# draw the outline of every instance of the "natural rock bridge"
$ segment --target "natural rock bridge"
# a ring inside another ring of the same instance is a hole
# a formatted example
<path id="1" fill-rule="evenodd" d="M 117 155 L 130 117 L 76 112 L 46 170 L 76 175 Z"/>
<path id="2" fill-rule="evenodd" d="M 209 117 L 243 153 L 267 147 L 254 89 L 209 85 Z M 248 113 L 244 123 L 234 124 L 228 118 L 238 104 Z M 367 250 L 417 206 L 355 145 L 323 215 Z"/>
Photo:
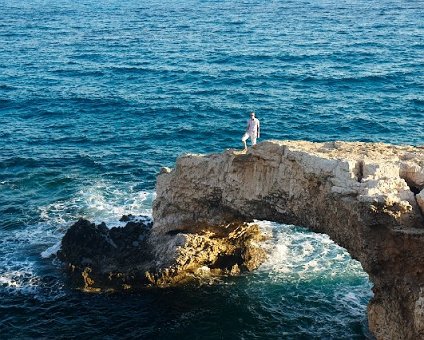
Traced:
<path id="1" fill-rule="evenodd" d="M 58 256 L 65 263 L 76 285 L 86 291 L 119 290 L 139 289 L 147 285 L 166 286 L 194 279 L 211 279 L 220 275 L 237 275 L 240 271 L 256 269 L 266 256 L 260 245 L 263 236 L 256 224 L 246 224 L 254 219 L 267 220 L 304 226 L 315 231 L 327 234 L 361 263 L 373 283 L 374 296 L 368 307 L 369 327 L 378 339 L 424 339 L 424 150 L 408 146 L 342 142 L 314 143 L 298 141 L 268 141 L 253 147 L 245 154 L 229 150 L 221 154 L 205 155 L 186 155 L 179 158 L 173 170 L 164 168 L 157 180 L 157 197 L 153 206 L 154 223 L 125 215 L 126 227 L 108 229 L 105 224 L 96 225 L 82 219 L 73 225 L 64 236 Z"/>
<path id="2" fill-rule="evenodd" d="M 268 220 L 304 226 L 314 231 L 327 234 L 338 244 L 347 249 L 353 258 L 359 260 L 373 283 L 374 296 L 368 307 L 369 327 L 378 339 L 424 339 L 424 150 L 408 146 L 342 142 L 314 143 L 298 141 L 269 141 L 257 145 L 244 154 L 229 150 L 221 154 L 205 155 L 186 155 L 179 158 L 174 170 L 164 169 L 158 177 L 157 194 L 153 209 L 155 223 L 152 232 L 158 239 L 163 235 L 175 235 L 176 231 L 202 229 L 234 221 Z M 165 256 L 166 250 L 158 247 L 158 256 Z"/>

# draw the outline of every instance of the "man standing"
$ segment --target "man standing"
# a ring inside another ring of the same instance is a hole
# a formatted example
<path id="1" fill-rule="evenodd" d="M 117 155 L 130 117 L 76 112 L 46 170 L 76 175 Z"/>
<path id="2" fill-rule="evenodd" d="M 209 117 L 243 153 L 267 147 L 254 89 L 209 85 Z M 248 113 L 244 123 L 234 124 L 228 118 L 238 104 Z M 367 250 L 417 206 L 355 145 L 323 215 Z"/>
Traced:
<path id="1" fill-rule="evenodd" d="M 246 131 L 242 138 L 242 140 L 244 144 L 244 148 L 245 152 L 247 149 L 247 145 L 246 141 L 250 136 L 251 142 L 251 144 L 254 145 L 256 144 L 256 140 L 260 137 L 260 125 L 259 121 L 256 117 L 255 119 L 255 114 L 256 113 L 252 112 L 250 114 L 250 118 L 247 123 L 247 126 Z"/>

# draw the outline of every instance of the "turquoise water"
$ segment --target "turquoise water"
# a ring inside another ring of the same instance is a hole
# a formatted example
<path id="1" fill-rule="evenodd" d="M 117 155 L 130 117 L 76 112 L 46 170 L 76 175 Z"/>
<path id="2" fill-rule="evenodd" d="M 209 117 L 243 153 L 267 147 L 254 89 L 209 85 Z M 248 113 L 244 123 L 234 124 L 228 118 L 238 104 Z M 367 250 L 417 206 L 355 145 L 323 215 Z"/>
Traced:
<path id="1" fill-rule="evenodd" d="M 365 311 L 371 292 L 367 276 L 358 264 L 326 237 L 297 227 L 261 222 L 274 236 L 269 242 L 270 258 L 258 271 L 238 278 L 228 278 L 215 285 L 191 286 L 160 290 L 150 289 L 138 295 L 87 295 L 71 290 L 59 264 L 51 255 L 68 227 L 80 216 L 114 225 L 122 214 L 150 214 L 156 174 L 162 166 L 172 166 L 177 155 L 186 152 L 217 152 L 230 147 L 241 147 L 240 140 L 249 111 L 254 110 L 261 121 L 263 139 L 354 140 L 412 144 L 424 144 L 424 3 L 420 1 L 285 1 L 122 1 L 0 0 L 0 334 L 6 338 L 39 337 L 47 338 L 79 336 L 145 338 L 363 338 L 368 336 Z"/>

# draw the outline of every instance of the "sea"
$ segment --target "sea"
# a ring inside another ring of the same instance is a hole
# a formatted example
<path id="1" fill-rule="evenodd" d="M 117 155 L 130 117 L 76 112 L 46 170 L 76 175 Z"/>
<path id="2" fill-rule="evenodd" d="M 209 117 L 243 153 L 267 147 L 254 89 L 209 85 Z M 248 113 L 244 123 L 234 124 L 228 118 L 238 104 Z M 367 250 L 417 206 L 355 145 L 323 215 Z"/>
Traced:
<path id="1" fill-rule="evenodd" d="M 258 221 L 273 237 L 264 244 L 270 256 L 258 270 L 236 277 L 224 277 L 214 284 L 204 283 L 167 288 L 149 288 L 137 293 L 88 294 L 72 288 L 55 254 L 67 229 L 80 217 L 118 227 L 122 214 L 151 216 L 156 176 L 163 166 L 173 167 L 177 156 L 186 153 L 217 153 L 229 148 L 242 148 L 241 138 L 251 111 L 261 120 L 261 141 L 271 139 L 322 141 L 344 140 L 417 145 L 424 143 L 424 2 L 415 0 L 184 0 L 103 0 L 0 0 L 0 339 L 372 339 L 367 323 L 366 306 L 372 295 L 372 285 L 362 266 L 328 237 L 297 226 Z"/>

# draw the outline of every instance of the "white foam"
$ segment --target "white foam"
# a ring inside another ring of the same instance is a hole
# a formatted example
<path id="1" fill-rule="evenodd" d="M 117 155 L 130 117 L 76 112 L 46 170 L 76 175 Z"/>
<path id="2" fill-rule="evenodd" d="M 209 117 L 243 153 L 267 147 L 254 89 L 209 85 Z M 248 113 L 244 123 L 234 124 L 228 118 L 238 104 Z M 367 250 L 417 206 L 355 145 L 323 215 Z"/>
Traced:
<path id="1" fill-rule="evenodd" d="M 44 258 L 48 258 L 52 256 L 57 254 L 57 253 L 60 249 L 61 245 L 61 241 L 58 241 L 58 242 L 41 253 L 41 257 Z"/>
<path id="2" fill-rule="evenodd" d="M 42 226 L 28 231 L 31 235 L 31 238 L 48 244 L 48 248 L 41 253 L 41 257 L 47 258 L 57 253 L 60 248 L 60 241 L 69 226 L 81 217 L 83 217 L 95 223 L 105 222 L 109 228 L 125 226 L 126 222 L 120 222 L 119 219 L 124 215 L 132 215 L 137 216 L 141 215 L 151 217 L 151 206 L 155 196 L 155 192 L 139 191 L 134 189 L 134 186 L 124 187 L 119 187 L 105 181 L 98 181 L 89 186 L 82 189 L 78 192 L 71 199 L 64 201 L 59 201 L 40 208 L 40 219 L 44 221 Z M 38 235 L 37 229 L 42 231 L 43 235 Z M 47 240 L 46 235 L 50 229 L 50 236 Z"/>
<path id="3" fill-rule="evenodd" d="M 7 272 L 0 275 L 0 285 L 4 285 L 9 287 L 20 288 L 21 286 L 20 281 L 19 283 L 18 277 L 22 276 L 23 275 L 19 272 L 15 272 L 17 271 L 13 272 Z"/>
<path id="4" fill-rule="evenodd" d="M 1 273 L 0 274 L 0 286 L 12 291 L 27 294 L 34 294 L 37 292 L 39 277 L 34 273 L 33 269 L 33 265 L 27 261 L 16 263 L 12 265 L 9 263 L 4 265 Z"/>
<path id="5" fill-rule="evenodd" d="M 327 235 L 314 233 L 302 228 L 291 225 L 282 225 L 266 221 L 255 221 L 260 225 L 262 229 L 273 235 L 268 241 L 266 241 L 264 246 L 269 256 L 259 269 L 260 274 L 266 274 L 274 279 L 285 281 L 303 281 L 319 279 L 331 280 L 342 277 L 367 277 L 366 273 L 364 273 L 359 262 L 352 260 L 346 250 L 340 247 L 331 240 Z"/>
<path id="6" fill-rule="evenodd" d="M 364 310 L 364 305 L 362 300 L 363 296 L 363 291 L 362 287 L 350 287 L 351 291 L 346 292 L 346 290 L 342 289 L 336 292 L 334 299 L 339 302 L 340 306 L 345 310 L 348 310 L 350 314 L 356 317 L 362 317 Z"/>
<path id="7" fill-rule="evenodd" d="M 98 181 L 92 185 L 80 190 L 71 200 L 57 202 L 40 208 L 40 217 L 47 222 L 51 223 L 62 224 L 75 222 L 80 217 L 84 217 L 96 223 L 105 222 L 109 227 L 122 226 L 119 220 L 122 215 L 143 215 L 151 217 L 152 213 L 151 206 L 156 194 L 152 192 L 134 190 L 134 186 L 120 188 L 104 181 Z"/>

